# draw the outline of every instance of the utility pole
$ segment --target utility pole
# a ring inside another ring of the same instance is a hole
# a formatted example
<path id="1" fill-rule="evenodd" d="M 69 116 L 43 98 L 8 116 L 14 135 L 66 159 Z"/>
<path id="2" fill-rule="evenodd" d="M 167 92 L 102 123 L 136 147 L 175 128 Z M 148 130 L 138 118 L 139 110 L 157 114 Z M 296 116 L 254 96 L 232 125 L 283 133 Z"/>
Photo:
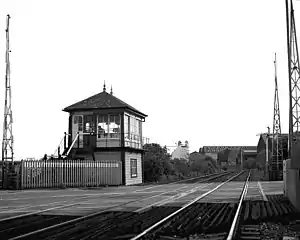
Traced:
<path id="1" fill-rule="evenodd" d="M 7 17 L 6 40 L 6 66 L 5 87 L 5 96 L 4 117 L 3 133 L 2 150 L 2 171 L 3 169 L 4 170 L 4 166 L 7 162 L 9 160 L 13 161 L 14 154 L 13 145 L 13 138 L 12 125 L 13 121 L 12 117 L 11 98 L 11 94 L 10 73 L 10 60 L 9 56 L 10 56 L 9 33 L 9 23 L 10 17 L 8 14 Z M 2 184 L 4 181 L 4 171 L 3 172 L 2 177 Z"/>
<path id="2" fill-rule="evenodd" d="M 279 172 L 282 170 L 283 154 L 282 144 L 281 133 L 280 110 L 279 105 L 278 82 L 277 84 L 277 71 L 276 52 L 275 55 L 275 59 L 274 63 L 275 69 L 275 87 L 274 106 L 273 127 L 272 155 L 271 168 L 272 172 L 275 171 L 279 174 Z"/>
<path id="3" fill-rule="evenodd" d="M 295 22 L 293 4 L 292 0 L 290 0 L 290 10 L 288 0 L 286 0 L 286 13 L 287 35 L 288 63 L 289 85 L 289 139 L 289 157 L 291 160 L 291 168 L 300 168 L 300 164 L 299 160 L 295 158 L 294 153 L 300 143 L 299 135 L 300 127 L 300 73 L 299 58 L 297 40 Z"/>

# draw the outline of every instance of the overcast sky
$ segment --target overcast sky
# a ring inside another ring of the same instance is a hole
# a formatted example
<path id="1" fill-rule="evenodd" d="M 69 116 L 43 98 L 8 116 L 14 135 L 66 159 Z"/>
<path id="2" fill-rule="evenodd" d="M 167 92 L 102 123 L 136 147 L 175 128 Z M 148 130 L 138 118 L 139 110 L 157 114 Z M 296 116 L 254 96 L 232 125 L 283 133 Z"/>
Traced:
<path id="1" fill-rule="evenodd" d="M 277 52 L 278 66 L 278 79 L 282 128 L 284 132 L 288 132 L 288 91 L 285 0 L 217 0 L 211 1 L 195 0 L 110 1 L 91 0 L 87 1 L 67 0 L 53 0 L 49 1 L 33 0 L 0 0 L 0 75 L 3 81 L 0 87 L 0 99 L 3 107 L 0 112 L 1 138 L 2 134 L 5 85 L 5 39 L 6 15 L 10 13 L 11 65 L 12 102 L 14 122 L 13 127 L 15 143 L 15 159 L 30 157 L 41 157 L 44 153 L 53 154 L 68 126 L 68 113 L 62 112 L 63 108 L 102 91 L 104 79 L 109 87 L 113 85 L 114 95 L 148 115 L 143 127 L 144 136 L 162 145 L 172 146 L 178 140 L 190 142 L 190 150 L 194 151 L 205 145 L 257 145 L 258 139 L 256 134 L 267 131 L 267 126 L 272 127 L 274 88 L 274 53 Z M 300 1 L 294 1 L 297 30 L 300 34 Z"/>

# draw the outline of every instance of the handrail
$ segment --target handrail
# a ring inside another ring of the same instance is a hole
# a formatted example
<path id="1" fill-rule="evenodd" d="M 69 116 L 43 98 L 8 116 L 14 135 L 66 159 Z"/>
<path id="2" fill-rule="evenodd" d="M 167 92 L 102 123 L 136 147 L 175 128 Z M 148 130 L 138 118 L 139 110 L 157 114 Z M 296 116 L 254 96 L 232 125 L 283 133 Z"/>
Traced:
<path id="1" fill-rule="evenodd" d="M 76 141 L 79 137 L 79 133 L 77 133 L 76 136 L 73 141 L 71 145 L 66 154 L 66 156 L 68 156 Z"/>
<path id="2" fill-rule="evenodd" d="M 117 136 L 117 138 L 120 138 L 123 134 L 124 136 L 124 140 L 127 141 L 136 141 L 141 140 L 139 141 L 143 144 L 145 144 L 149 143 L 149 138 L 141 136 L 141 135 L 130 133 L 119 132 L 115 133 L 109 133 L 101 134 L 102 137 L 96 139 L 101 140 L 101 139 L 105 140 L 109 139 L 113 139 L 113 137 L 109 137 L 109 134 L 113 134 Z M 93 132 L 86 132 L 88 133 L 81 132 L 83 133 L 79 133 L 79 135 L 99 135 L 99 133 Z M 128 137 L 130 138 L 126 138 L 126 135 L 130 136 Z M 135 138 L 136 137 L 138 138 Z"/>
<path id="3" fill-rule="evenodd" d="M 53 156 L 57 156 L 56 155 L 60 149 L 62 149 L 61 154 L 57 154 L 59 155 L 61 155 L 57 157 L 64 156 L 68 156 L 71 150 L 74 146 L 75 142 L 79 139 L 79 135 L 80 136 L 95 134 L 97 135 L 97 133 L 90 132 L 84 133 L 86 132 L 77 132 L 77 133 L 69 148 L 68 145 L 70 144 L 65 144 L 64 142 L 65 138 L 67 142 L 67 136 L 71 136 L 71 134 L 69 134 L 65 133 L 65 135 L 60 142 L 59 146 L 58 147 L 55 151 L 53 155 Z M 128 140 L 131 142 L 137 140 L 141 146 L 142 146 L 149 143 L 149 138 L 143 137 L 139 135 L 131 133 L 127 133 L 120 132 L 118 133 L 113 133 L 117 135 L 120 140 L 122 135 L 129 135 L 129 138 L 124 138 L 125 141 L 129 141 Z M 102 139 L 107 141 L 109 139 L 114 139 L 109 137 L 109 133 L 106 133 L 103 138 L 97 138 L 99 139 L 97 140 Z M 64 155 L 65 150 L 67 150 L 67 151 Z"/>
<path id="4" fill-rule="evenodd" d="M 64 140 L 65 136 L 61 139 L 60 143 L 54 152 L 54 154 L 52 155 L 56 156 L 56 154 L 58 151 L 58 150 L 61 146 Z"/>
<path id="5" fill-rule="evenodd" d="M 61 154 L 62 153 L 66 150 L 68 143 L 68 136 L 71 136 L 71 134 L 69 134 L 65 132 L 64 131 L 64 136 L 60 142 L 60 143 L 54 152 L 55 153 L 51 156 L 58 156 L 58 158 Z"/>
<path id="6" fill-rule="evenodd" d="M 232 224 L 227 238 L 225 239 L 230 240 L 234 239 L 234 235 L 235 237 L 238 222 L 238 218 L 240 214 L 242 207 L 241 209 L 242 204 L 247 192 L 249 183 L 249 179 L 251 174 L 251 169 L 248 175 L 248 176 L 244 185 L 243 191 L 240 198 L 238 207 Z"/>

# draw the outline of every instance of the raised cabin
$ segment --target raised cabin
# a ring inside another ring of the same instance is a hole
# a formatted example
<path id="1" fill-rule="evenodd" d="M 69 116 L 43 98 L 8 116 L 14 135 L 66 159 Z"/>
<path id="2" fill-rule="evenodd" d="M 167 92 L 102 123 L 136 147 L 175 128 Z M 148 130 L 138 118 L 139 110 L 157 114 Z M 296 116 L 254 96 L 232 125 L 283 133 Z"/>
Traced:
<path id="1" fill-rule="evenodd" d="M 62 110 L 69 113 L 69 132 L 68 143 L 66 148 L 68 158 L 75 159 L 90 160 L 99 161 L 103 160 L 116 161 L 116 165 L 121 162 L 122 168 L 122 176 L 110 176 L 113 177 L 121 177 L 123 185 L 129 185 L 142 183 L 143 179 L 142 172 L 143 145 L 147 143 L 147 139 L 142 136 L 142 125 L 147 115 L 141 112 L 114 96 L 111 89 L 111 93 L 106 92 L 106 87 L 104 82 L 103 92 L 97 94 L 67 107 Z M 114 167 L 112 163 L 107 167 Z"/>

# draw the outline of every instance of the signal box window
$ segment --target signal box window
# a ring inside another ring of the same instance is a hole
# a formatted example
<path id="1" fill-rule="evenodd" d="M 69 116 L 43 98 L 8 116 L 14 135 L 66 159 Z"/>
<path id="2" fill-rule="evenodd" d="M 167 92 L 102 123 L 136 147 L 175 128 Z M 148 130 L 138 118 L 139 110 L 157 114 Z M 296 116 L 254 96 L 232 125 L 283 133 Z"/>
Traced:
<path id="1" fill-rule="evenodd" d="M 131 174 L 131 178 L 136 178 L 137 176 L 137 159 L 130 159 L 130 164 Z"/>

